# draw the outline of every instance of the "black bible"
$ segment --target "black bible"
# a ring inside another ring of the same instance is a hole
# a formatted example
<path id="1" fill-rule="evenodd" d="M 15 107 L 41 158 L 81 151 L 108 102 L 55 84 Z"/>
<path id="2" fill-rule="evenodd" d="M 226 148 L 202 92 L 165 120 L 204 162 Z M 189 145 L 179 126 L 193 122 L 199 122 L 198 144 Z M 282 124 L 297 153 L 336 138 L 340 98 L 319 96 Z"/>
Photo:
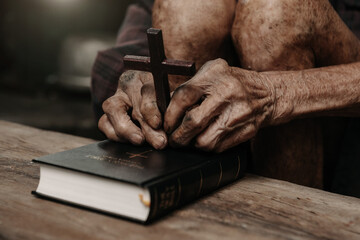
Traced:
<path id="1" fill-rule="evenodd" d="M 244 146 L 237 147 L 220 154 L 202 152 L 189 149 L 167 149 L 158 151 L 148 146 L 137 147 L 107 140 L 74 149 L 41 157 L 32 161 L 40 164 L 40 180 L 35 195 L 49 199 L 94 210 L 144 223 L 148 223 L 169 212 L 243 176 L 246 165 L 247 152 Z"/>

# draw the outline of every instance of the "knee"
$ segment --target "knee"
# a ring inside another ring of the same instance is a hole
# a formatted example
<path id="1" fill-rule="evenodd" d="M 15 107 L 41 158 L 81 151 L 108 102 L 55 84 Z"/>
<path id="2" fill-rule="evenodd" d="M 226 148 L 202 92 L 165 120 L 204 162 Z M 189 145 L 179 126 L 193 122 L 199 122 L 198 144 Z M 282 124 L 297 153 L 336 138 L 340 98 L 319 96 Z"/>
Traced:
<path id="1" fill-rule="evenodd" d="M 270 0 L 272 1 L 264 0 L 245 0 L 239 2 L 236 7 L 236 14 L 234 23 L 232 27 L 232 34 L 235 36 L 241 34 L 242 31 L 247 31 L 248 29 L 246 26 L 258 35 L 262 36 L 270 33 L 274 34 L 280 32 L 284 32 L 292 28 L 297 28 L 302 27 L 301 31 L 303 32 L 306 21 L 308 19 L 305 12 L 309 11 L 309 4 L 305 4 L 311 0 Z"/>
<path id="2" fill-rule="evenodd" d="M 243 67 L 261 71 L 294 68 L 292 65 L 298 65 L 299 55 L 295 54 L 300 48 L 306 50 L 306 43 L 311 35 L 312 25 L 309 16 L 311 0 L 274 0 L 270 1 L 266 0 L 245 0 L 238 3 L 236 8 L 235 19 L 232 28 L 231 33 L 233 41 Z M 309 52 L 309 59 L 305 59 L 303 65 L 312 66 L 312 59 Z M 281 60 L 281 58 L 290 58 L 290 62 L 286 62 L 288 59 Z M 289 64 L 291 66 L 284 66 Z"/>
<path id="3" fill-rule="evenodd" d="M 197 67 L 202 65 L 205 61 L 216 58 L 220 47 L 226 37 L 230 37 L 231 28 L 234 17 L 236 4 L 235 0 L 210 1 L 194 0 L 171 1 L 167 0 L 156 0 L 153 9 L 153 27 L 162 28 L 166 54 L 170 58 L 174 58 L 192 60 L 197 63 Z M 188 58 L 192 55 L 192 59 Z"/>
<path id="4" fill-rule="evenodd" d="M 191 0 L 174 1 L 164 0 L 156 0 L 153 7 L 153 23 L 154 27 L 160 27 L 164 28 L 168 31 L 172 29 L 175 32 L 180 32 L 185 35 L 198 33 L 205 30 L 212 32 L 216 32 L 221 33 L 225 32 L 229 33 L 231 29 L 232 23 L 234 18 L 236 2 L 235 0 L 221 0 L 213 1 Z"/>

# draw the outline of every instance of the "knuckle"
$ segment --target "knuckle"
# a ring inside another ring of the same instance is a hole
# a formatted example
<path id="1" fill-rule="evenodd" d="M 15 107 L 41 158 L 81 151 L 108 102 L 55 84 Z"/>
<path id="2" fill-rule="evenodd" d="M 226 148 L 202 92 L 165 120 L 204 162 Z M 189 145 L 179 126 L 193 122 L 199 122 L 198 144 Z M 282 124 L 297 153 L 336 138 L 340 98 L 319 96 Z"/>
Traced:
<path id="1" fill-rule="evenodd" d="M 187 95 L 188 89 L 187 84 L 183 84 L 181 85 L 177 88 L 176 88 L 174 92 L 174 96 L 180 95 L 181 96 Z"/>
<path id="2" fill-rule="evenodd" d="M 107 113 L 111 113 L 118 110 L 125 105 L 126 106 L 125 102 L 122 100 L 120 96 L 114 95 L 103 102 L 102 107 L 104 112 Z"/>
<path id="3" fill-rule="evenodd" d="M 214 78 L 214 76 L 218 76 L 220 74 L 224 74 L 229 68 L 228 63 L 224 60 L 220 58 L 217 59 L 208 61 L 200 68 L 197 75 L 203 77 L 201 77 L 198 79 L 204 80 L 210 78 Z"/>
<path id="4" fill-rule="evenodd" d="M 111 97 L 109 98 L 103 102 L 102 107 L 103 111 L 106 112 L 106 113 L 111 111 L 112 109 L 113 104 L 114 106 L 113 101 L 113 97 Z"/>
<path id="5" fill-rule="evenodd" d="M 226 61 L 225 60 L 221 58 L 218 58 L 214 60 L 214 62 L 217 66 L 221 66 L 224 67 L 228 65 Z"/>
<path id="6" fill-rule="evenodd" d="M 149 102 L 143 102 L 141 105 L 140 109 L 141 113 L 146 115 L 153 114 L 154 110 L 156 109 L 153 101 Z"/>
<path id="7" fill-rule="evenodd" d="M 177 88 L 174 93 L 173 98 L 177 98 L 180 101 L 186 103 L 195 101 L 197 99 L 199 92 L 198 94 L 198 89 L 197 89 L 193 86 L 189 84 L 184 84 Z"/>
<path id="8" fill-rule="evenodd" d="M 213 60 L 209 63 L 210 67 L 210 71 L 215 72 L 224 71 L 228 66 L 227 62 L 224 60 L 220 58 Z"/>
<path id="9" fill-rule="evenodd" d="M 139 77 L 143 83 L 145 83 L 151 86 L 153 86 L 153 80 L 152 73 L 143 71 L 139 72 Z"/>
<path id="10" fill-rule="evenodd" d="M 122 89 L 122 90 L 126 91 L 129 85 L 135 78 L 137 74 L 137 71 L 132 70 L 128 70 L 122 74 L 121 75 L 118 82 L 118 88 Z"/>
<path id="11" fill-rule="evenodd" d="M 152 95 L 154 93 L 154 89 L 152 85 L 150 84 L 144 84 L 141 88 L 141 94 L 142 96 L 147 95 Z"/>
<path id="12" fill-rule="evenodd" d="M 202 124 L 201 119 L 196 116 L 192 110 L 185 115 L 183 122 L 184 128 L 193 130 L 197 130 L 200 129 Z"/>
<path id="13" fill-rule="evenodd" d="M 105 113 L 112 113 L 116 111 L 120 111 L 122 109 L 126 111 L 130 108 L 132 104 L 129 99 L 128 101 L 126 94 L 122 92 L 118 93 L 117 93 L 103 102 L 102 104 L 102 108 Z"/>

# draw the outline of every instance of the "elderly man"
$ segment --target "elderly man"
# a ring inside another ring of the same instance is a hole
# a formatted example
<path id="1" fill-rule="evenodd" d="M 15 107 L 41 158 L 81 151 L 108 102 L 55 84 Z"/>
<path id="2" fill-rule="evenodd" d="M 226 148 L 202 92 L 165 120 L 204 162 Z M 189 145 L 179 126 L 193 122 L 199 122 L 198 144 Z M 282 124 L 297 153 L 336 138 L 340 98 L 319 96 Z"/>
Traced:
<path id="1" fill-rule="evenodd" d="M 339 154 L 340 148 L 327 150 L 328 145 L 341 142 L 346 125 L 342 119 L 323 124 L 324 119 L 310 119 L 316 116 L 360 116 L 360 41 L 343 22 L 327 0 L 239 0 L 204 1 L 196 0 L 173 1 L 157 0 L 152 8 L 152 26 L 163 30 L 165 50 L 168 58 L 195 61 L 198 72 L 192 79 L 176 76 L 169 77 L 170 88 L 174 92 L 169 106 L 163 119 L 157 107 L 151 73 L 128 71 L 121 75 L 115 94 L 102 103 L 104 113 L 99 120 L 99 127 L 109 139 L 136 144 L 147 142 L 157 149 L 162 149 L 169 145 L 176 147 L 192 145 L 203 150 L 221 152 L 252 138 L 253 167 L 255 172 L 265 175 L 321 188 L 323 184 L 322 168 L 324 156 Z M 126 18 L 118 40 L 118 47 L 125 43 L 130 47 L 116 55 L 146 53 L 145 37 L 135 38 L 136 31 L 143 31 L 150 26 L 150 4 L 144 3 L 128 10 L 136 12 Z M 101 62 L 111 61 L 111 51 L 98 57 L 107 59 L 94 64 L 93 89 L 97 88 L 102 69 L 106 71 Z M 101 103 L 105 98 L 95 94 L 96 101 Z M 105 87 L 114 88 L 114 84 Z M 330 138 L 324 139 L 324 134 Z"/>

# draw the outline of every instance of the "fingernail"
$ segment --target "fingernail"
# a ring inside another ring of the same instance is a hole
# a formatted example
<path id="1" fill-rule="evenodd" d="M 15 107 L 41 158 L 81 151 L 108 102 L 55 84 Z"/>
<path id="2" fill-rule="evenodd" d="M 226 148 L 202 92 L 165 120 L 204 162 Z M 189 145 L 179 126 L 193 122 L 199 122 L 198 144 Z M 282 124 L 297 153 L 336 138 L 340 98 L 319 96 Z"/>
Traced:
<path id="1" fill-rule="evenodd" d="M 143 144 L 141 143 L 145 140 L 144 139 L 141 135 L 135 133 L 130 136 L 130 141 L 134 144 Z"/>
<path id="2" fill-rule="evenodd" d="M 159 138 L 158 142 L 154 144 L 154 147 L 157 149 L 163 149 L 166 145 L 167 141 L 166 140 L 163 136 L 159 136 Z"/>

